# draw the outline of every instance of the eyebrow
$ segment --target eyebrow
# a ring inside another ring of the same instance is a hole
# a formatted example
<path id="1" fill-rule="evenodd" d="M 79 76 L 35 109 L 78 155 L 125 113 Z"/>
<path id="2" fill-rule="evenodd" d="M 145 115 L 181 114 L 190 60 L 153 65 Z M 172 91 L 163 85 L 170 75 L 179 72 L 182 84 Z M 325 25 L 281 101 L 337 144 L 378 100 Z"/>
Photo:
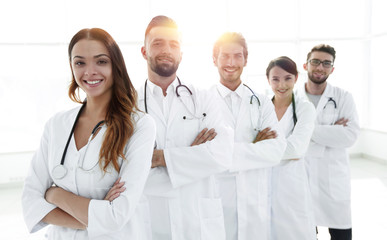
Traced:
<path id="1" fill-rule="evenodd" d="M 93 57 L 96 58 L 103 57 L 104 56 L 109 58 L 110 60 L 110 57 L 106 54 L 100 54 Z M 86 57 L 76 55 L 76 56 L 73 57 L 73 59 L 78 58 L 84 59 Z"/>

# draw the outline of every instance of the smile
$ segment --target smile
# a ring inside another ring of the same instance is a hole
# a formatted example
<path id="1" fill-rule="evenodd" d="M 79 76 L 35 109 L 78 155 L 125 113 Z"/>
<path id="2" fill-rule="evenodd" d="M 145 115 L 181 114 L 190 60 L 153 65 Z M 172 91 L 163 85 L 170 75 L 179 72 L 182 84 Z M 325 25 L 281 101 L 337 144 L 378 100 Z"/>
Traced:
<path id="1" fill-rule="evenodd" d="M 86 83 L 90 85 L 94 85 L 99 83 L 103 81 L 101 80 L 88 80 L 90 81 L 85 80 Z"/>
<path id="2" fill-rule="evenodd" d="M 224 68 L 224 71 L 228 73 L 233 73 L 237 71 L 237 69 L 233 68 L 232 69 L 228 68 Z"/>

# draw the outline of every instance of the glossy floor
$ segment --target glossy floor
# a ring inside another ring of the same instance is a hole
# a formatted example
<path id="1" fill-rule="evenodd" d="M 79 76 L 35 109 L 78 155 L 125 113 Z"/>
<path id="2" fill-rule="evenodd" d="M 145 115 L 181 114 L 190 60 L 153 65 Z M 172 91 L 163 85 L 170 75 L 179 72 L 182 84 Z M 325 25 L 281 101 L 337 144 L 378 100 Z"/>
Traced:
<path id="1" fill-rule="evenodd" d="M 352 194 L 353 224 L 353 240 L 372 240 L 387 239 L 386 233 L 387 223 L 385 219 L 387 215 L 387 164 L 381 164 L 381 163 L 360 158 L 354 158 L 351 160 L 352 176 Z M 18 185 L 0 188 L 0 220 L 1 232 L 0 239 L 26 240 L 24 239 L 33 240 L 44 239 L 45 229 L 33 234 L 28 234 L 26 227 L 23 220 L 20 200 L 22 187 Z M 318 240 L 329 240 L 329 235 L 327 229 L 320 226 Z"/>

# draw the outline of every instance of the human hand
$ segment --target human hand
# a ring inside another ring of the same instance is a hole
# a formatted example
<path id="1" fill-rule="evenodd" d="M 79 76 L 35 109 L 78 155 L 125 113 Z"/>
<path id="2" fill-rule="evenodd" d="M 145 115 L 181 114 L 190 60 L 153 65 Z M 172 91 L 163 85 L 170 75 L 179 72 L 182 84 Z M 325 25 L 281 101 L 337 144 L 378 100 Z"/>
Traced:
<path id="1" fill-rule="evenodd" d="M 163 166 L 161 167 L 166 167 L 166 164 L 163 151 L 162 149 L 155 149 L 153 153 L 152 159 L 152 163 L 151 167 L 153 168 Z"/>
<path id="2" fill-rule="evenodd" d="M 341 118 L 335 122 L 334 125 L 340 125 L 347 126 L 347 124 L 349 120 L 344 118 Z"/>
<path id="3" fill-rule="evenodd" d="M 118 178 L 109 191 L 106 195 L 104 199 L 105 200 L 109 200 L 107 201 L 111 202 L 115 199 L 120 196 L 120 194 L 126 190 L 126 188 L 124 186 L 125 182 L 120 182 L 121 178 Z"/>
<path id="4" fill-rule="evenodd" d="M 276 131 L 270 129 L 272 128 L 268 127 L 263 130 L 258 132 L 258 133 L 256 137 L 253 142 L 254 143 L 258 142 L 259 141 L 270 139 L 273 139 L 277 137 L 277 135 Z"/>
<path id="5" fill-rule="evenodd" d="M 215 138 L 215 137 L 217 134 L 214 128 L 211 128 L 209 131 L 208 128 L 204 128 L 197 136 L 191 145 L 192 146 L 199 145 L 208 141 L 210 141 Z"/>

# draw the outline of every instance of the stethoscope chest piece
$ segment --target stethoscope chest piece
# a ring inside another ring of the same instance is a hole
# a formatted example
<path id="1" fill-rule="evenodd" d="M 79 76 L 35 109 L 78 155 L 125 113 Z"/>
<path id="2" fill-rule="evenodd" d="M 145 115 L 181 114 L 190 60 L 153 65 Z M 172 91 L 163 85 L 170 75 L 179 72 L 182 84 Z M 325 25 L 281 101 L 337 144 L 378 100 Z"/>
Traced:
<path id="1" fill-rule="evenodd" d="M 65 166 L 61 164 L 56 166 L 55 166 L 53 170 L 52 171 L 53 178 L 57 179 L 61 179 L 65 177 L 67 173 L 67 170 Z"/>

